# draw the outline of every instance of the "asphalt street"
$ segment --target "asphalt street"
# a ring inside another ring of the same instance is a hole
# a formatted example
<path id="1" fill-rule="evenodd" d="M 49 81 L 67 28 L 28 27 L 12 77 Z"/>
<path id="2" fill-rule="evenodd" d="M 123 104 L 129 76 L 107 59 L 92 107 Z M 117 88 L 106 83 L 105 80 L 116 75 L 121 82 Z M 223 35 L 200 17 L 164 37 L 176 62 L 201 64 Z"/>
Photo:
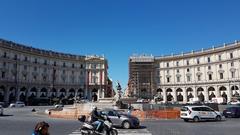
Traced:
<path id="1" fill-rule="evenodd" d="M 150 120 L 142 122 L 141 125 L 144 127 L 141 129 L 131 129 L 127 130 L 123 129 L 119 129 L 119 135 L 125 135 L 123 134 L 130 135 L 167 135 L 239 135 L 240 119 L 227 119 L 220 122 L 200 122 L 196 123 L 192 122 L 184 122 L 180 120 Z M 79 131 L 80 123 L 76 120 L 69 120 L 49 118 L 48 116 L 44 115 L 40 115 L 32 112 L 31 111 L 33 107 L 26 107 L 22 108 L 4 108 L 4 116 L 0 116 L 0 135 L 31 135 L 32 132 L 36 123 L 40 121 L 47 121 L 50 125 L 50 131 L 51 135 L 80 135 Z M 40 114 L 46 109 L 50 108 L 52 107 L 36 107 L 37 112 L 40 112 Z"/>

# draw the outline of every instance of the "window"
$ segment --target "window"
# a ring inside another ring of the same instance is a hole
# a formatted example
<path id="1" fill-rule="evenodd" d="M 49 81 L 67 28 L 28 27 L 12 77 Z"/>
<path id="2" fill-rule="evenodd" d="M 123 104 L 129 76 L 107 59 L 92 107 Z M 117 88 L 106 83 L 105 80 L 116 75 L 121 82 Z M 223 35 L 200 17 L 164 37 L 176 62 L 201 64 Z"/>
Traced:
<path id="1" fill-rule="evenodd" d="M 63 67 L 66 67 L 65 61 L 63 64 Z"/>
<path id="2" fill-rule="evenodd" d="M 44 68 L 44 72 L 46 73 L 47 72 L 47 68 Z"/>
<path id="3" fill-rule="evenodd" d="M 211 66 L 208 66 L 208 70 L 211 70 Z"/>
<path id="4" fill-rule="evenodd" d="M 200 64 L 200 60 L 201 59 L 197 58 L 197 64 Z"/>
<path id="5" fill-rule="evenodd" d="M 44 60 L 44 65 L 47 65 L 47 60 Z"/>
<path id="6" fill-rule="evenodd" d="M 235 78 L 235 72 L 231 72 L 232 79 L 233 78 Z"/>
<path id="7" fill-rule="evenodd" d="M 7 57 L 7 53 L 5 51 L 3 57 L 6 58 Z"/>
<path id="8" fill-rule="evenodd" d="M 208 63 L 212 62 L 211 61 L 210 57 L 208 57 Z"/>
<path id="9" fill-rule="evenodd" d="M 167 74 L 169 74 L 169 70 L 167 70 Z"/>
<path id="10" fill-rule="evenodd" d="M 169 63 L 167 63 L 167 67 L 169 67 Z"/>
<path id="11" fill-rule="evenodd" d="M 27 80 L 27 75 L 25 75 L 27 74 L 23 75 L 23 80 Z"/>
<path id="12" fill-rule="evenodd" d="M 177 66 L 179 66 L 179 62 L 177 60 L 176 65 Z"/>
<path id="13" fill-rule="evenodd" d="M 34 63 L 37 63 L 37 58 L 35 58 Z"/>
<path id="14" fill-rule="evenodd" d="M 43 81 L 46 81 L 46 76 L 43 76 Z"/>
<path id="15" fill-rule="evenodd" d="M 210 74 L 208 76 L 210 81 L 211 79 L 212 81 L 212 74 Z"/>
<path id="16" fill-rule="evenodd" d="M 189 70 L 191 69 L 187 68 L 187 72 L 191 71 Z"/>
<path id="17" fill-rule="evenodd" d="M 187 81 L 190 82 L 191 81 L 191 77 L 189 76 L 187 76 Z"/>
<path id="18" fill-rule="evenodd" d="M 63 70 L 63 74 L 65 74 L 65 70 Z"/>
<path id="19" fill-rule="evenodd" d="M 37 67 L 34 67 L 34 71 L 37 71 Z"/>
<path id="20" fill-rule="evenodd" d="M 74 66 L 76 65 L 72 64 L 72 68 L 76 67 Z"/>
<path id="21" fill-rule="evenodd" d="M 55 60 L 54 62 L 54 66 L 56 66 L 57 65 Z"/>
<path id="22" fill-rule="evenodd" d="M 180 82 L 180 77 L 178 75 L 177 80 L 177 82 Z"/>
<path id="23" fill-rule="evenodd" d="M 223 60 L 221 59 L 221 55 L 218 55 L 218 56 L 219 61 Z"/>
<path id="24" fill-rule="evenodd" d="M 232 60 L 233 56 L 233 53 L 230 53 L 230 57 Z"/>
<path id="25" fill-rule="evenodd" d="M 28 61 L 28 57 L 26 57 L 25 56 L 24 61 Z"/>
<path id="26" fill-rule="evenodd" d="M 231 66 L 233 67 L 234 66 L 234 62 L 231 62 Z"/>
<path id="27" fill-rule="evenodd" d="M 222 64 L 219 64 L 219 68 L 221 69 L 222 68 Z"/>
<path id="28" fill-rule="evenodd" d="M 170 81 L 170 77 L 167 77 L 167 83 L 171 82 Z"/>
<path id="29" fill-rule="evenodd" d="M 14 55 L 14 60 L 17 60 L 17 55 Z"/>
<path id="30" fill-rule="evenodd" d="M 198 77 L 198 81 L 201 81 L 201 75 L 196 76 Z"/>
<path id="31" fill-rule="evenodd" d="M 186 63 L 187 63 L 188 66 L 189 64 L 189 60 L 188 59 Z"/>
<path id="32" fill-rule="evenodd" d="M 27 65 L 24 65 L 24 70 L 27 70 Z"/>
<path id="33" fill-rule="evenodd" d="M 36 82 L 37 77 L 38 76 L 33 76 L 33 78 Z"/>
<path id="34" fill-rule="evenodd" d="M 179 69 L 177 69 L 177 73 L 179 73 Z"/>
<path id="35" fill-rule="evenodd" d="M 197 71 L 200 71 L 200 67 L 197 67 Z"/>
<path id="36" fill-rule="evenodd" d="M 3 67 L 6 67 L 6 62 L 3 62 Z"/>
<path id="37" fill-rule="evenodd" d="M 82 69 L 83 68 L 83 64 L 81 64 L 80 68 Z"/>
<path id="38" fill-rule="evenodd" d="M 5 78 L 5 72 L 2 72 L 2 76 L 1 74 L 2 78 Z"/>
<path id="39" fill-rule="evenodd" d="M 220 79 L 223 79 L 223 73 L 220 73 Z"/>

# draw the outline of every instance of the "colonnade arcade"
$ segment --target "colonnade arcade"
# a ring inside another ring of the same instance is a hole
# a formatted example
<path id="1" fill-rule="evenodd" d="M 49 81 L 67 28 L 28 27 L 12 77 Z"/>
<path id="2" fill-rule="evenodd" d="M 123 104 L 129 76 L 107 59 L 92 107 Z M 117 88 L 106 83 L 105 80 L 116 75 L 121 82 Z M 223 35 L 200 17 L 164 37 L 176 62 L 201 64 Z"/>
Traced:
<path id="1" fill-rule="evenodd" d="M 28 101 L 29 98 L 58 98 L 60 99 L 65 98 L 72 99 L 76 96 L 78 98 L 89 98 L 89 96 L 87 94 L 86 90 L 85 90 L 81 88 L 77 89 L 78 88 L 72 88 L 68 89 L 64 88 L 57 88 L 39 87 L 25 87 L 25 86 L 18 88 L 18 90 L 17 91 L 16 87 L 7 87 L 3 85 L 1 85 L 0 88 L 0 102 L 6 102 L 10 103 L 16 101 L 21 101 L 25 102 Z M 97 88 L 92 91 L 97 92 L 98 92 Z"/>
<path id="2" fill-rule="evenodd" d="M 215 97 L 223 97 L 229 102 L 233 96 L 234 97 L 235 97 L 240 95 L 239 85 L 217 85 L 213 86 L 201 86 L 183 87 L 162 87 L 156 90 L 157 95 L 161 95 L 160 101 L 169 102 L 174 102 L 185 103 L 189 101 L 191 99 L 189 98 L 194 98 L 198 97 L 200 101 L 204 102 L 206 101 L 210 101 Z"/>

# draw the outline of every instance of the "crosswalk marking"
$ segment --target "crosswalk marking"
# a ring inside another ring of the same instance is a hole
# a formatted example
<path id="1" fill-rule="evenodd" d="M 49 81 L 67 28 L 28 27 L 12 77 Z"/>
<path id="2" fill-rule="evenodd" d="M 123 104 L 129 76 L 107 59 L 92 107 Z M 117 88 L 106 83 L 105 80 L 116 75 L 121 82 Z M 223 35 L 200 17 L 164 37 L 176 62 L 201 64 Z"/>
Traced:
<path id="1" fill-rule="evenodd" d="M 146 128 L 144 129 L 118 129 L 118 135 L 152 135 Z M 81 135 L 80 129 L 78 129 L 69 134 L 67 135 Z"/>

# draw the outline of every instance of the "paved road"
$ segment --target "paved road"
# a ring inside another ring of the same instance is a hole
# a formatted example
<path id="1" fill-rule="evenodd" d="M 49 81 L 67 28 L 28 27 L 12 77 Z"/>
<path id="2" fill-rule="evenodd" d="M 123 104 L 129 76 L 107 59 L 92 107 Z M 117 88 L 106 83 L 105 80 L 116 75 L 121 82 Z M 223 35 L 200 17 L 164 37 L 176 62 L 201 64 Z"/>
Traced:
<path id="1" fill-rule="evenodd" d="M 239 135 L 240 119 L 229 119 L 219 122 L 202 122 L 196 123 L 190 122 L 186 123 L 181 120 L 168 120 L 148 121 L 142 122 L 143 126 L 148 127 L 141 129 L 133 129 L 129 130 L 119 129 L 119 135 L 160 135 L 227 135 L 225 134 L 232 135 Z M 40 121 L 47 121 L 50 125 L 50 131 L 51 135 L 79 135 L 80 122 L 73 120 L 56 119 L 50 118 L 44 115 L 39 115 L 31 112 L 32 107 L 26 107 L 22 108 L 9 108 L 5 109 L 5 115 L 0 117 L 0 135 L 30 135 L 36 123 Z M 51 107 L 36 107 L 36 110 L 42 112 L 46 109 Z"/>

